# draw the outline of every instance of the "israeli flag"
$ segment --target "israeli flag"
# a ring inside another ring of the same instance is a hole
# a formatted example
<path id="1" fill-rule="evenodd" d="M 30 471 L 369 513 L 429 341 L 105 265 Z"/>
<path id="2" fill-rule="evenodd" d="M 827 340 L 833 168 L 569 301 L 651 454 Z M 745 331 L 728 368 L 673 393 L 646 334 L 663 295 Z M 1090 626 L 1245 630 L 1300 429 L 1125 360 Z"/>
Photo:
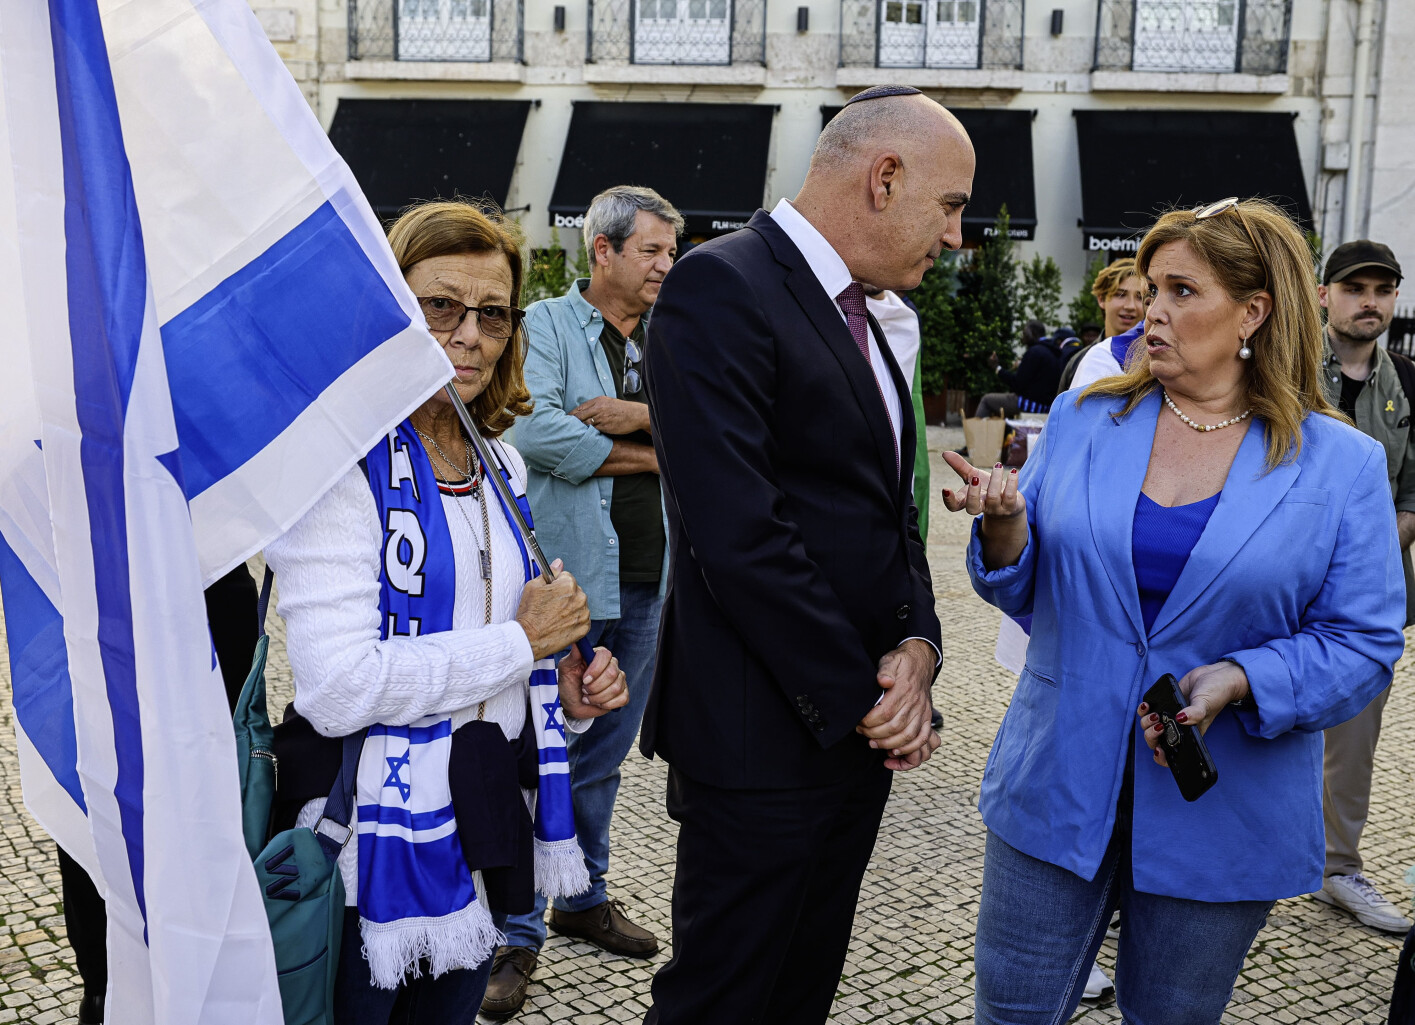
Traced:
<path id="1" fill-rule="evenodd" d="M 34 817 L 91 873 L 108 902 L 109 1021 L 125 1023 L 277 1025 L 282 1018 L 268 929 L 241 833 L 233 733 L 205 619 L 201 589 L 282 532 L 387 431 L 453 375 L 450 365 L 424 328 L 378 224 L 243 0 L 3 0 L 0 17 L 0 573 L 25 800 Z"/>

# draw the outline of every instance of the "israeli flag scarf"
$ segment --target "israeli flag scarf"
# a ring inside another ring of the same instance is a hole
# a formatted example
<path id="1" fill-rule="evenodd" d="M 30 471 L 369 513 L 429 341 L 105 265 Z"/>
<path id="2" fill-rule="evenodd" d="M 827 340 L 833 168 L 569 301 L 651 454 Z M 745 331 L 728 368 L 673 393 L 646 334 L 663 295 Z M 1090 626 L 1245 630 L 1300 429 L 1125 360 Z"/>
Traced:
<path id="1" fill-rule="evenodd" d="M 453 969 L 472 968 L 489 958 L 504 938 L 495 927 L 463 855 L 447 777 L 452 731 L 451 714 L 426 716 L 404 726 L 377 724 L 368 729 L 360 760 L 357 782 L 358 856 L 358 907 L 365 955 L 374 985 L 388 990 L 421 973 L 424 959 L 434 977 Z M 379 608 L 382 637 L 419 636 L 451 629 L 456 582 L 451 537 L 431 462 L 407 419 L 368 454 L 364 463 L 385 537 L 381 571 Z M 553 660 L 535 662 L 530 678 L 530 706 L 540 753 L 540 779 L 535 821 L 535 871 L 538 888 L 551 897 L 584 891 L 590 883 L 574 830 L 564 732 Z M 513 523 L 528 581 L 535 574 Z M 530 522 L 523 497 L 516 499 Z"/>

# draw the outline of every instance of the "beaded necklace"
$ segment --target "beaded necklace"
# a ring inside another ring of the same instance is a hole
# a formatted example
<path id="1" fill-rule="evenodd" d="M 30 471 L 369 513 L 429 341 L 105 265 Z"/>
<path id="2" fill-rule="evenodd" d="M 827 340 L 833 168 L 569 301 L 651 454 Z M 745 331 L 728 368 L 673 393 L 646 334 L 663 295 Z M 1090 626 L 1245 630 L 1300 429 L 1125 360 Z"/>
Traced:
<path id="1" fill-rule="evenodd" d="M 1242 421 L 1250 415 L 1252 409 L 1247 409 L 1238 415 L 1212 425 L 1201 424 L 1193 420 L 1185 414 L 1177 407 L 1169 396 L 1166 390 L 1162 390 L 1164 401 L 1181 421 L 1193 429 L 1200 432 L 1207 432 L 1221 429 L 1233 425 Z"/>

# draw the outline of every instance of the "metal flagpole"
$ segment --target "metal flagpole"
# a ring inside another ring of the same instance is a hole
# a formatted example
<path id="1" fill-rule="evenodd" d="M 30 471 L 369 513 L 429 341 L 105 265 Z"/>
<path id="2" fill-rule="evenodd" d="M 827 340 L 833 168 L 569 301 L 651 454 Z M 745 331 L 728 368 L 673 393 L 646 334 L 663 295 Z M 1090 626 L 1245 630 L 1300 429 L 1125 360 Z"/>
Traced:
<path id="1" fill-rule="evenodd" d="M 486 475 L 511 514 L 518 530 L 532 558 L 548 582 L 556 577 L 550 564 L 539 545 L 532 528 L 523 515 L 494 455 L 480 434 L 465 404 L 452 383 L 445 384 L 445 390 L 478 456 L 488 471 Z M 593 660 L 593 649 L 584 637 L 574 643 L 587 667 Z"/>

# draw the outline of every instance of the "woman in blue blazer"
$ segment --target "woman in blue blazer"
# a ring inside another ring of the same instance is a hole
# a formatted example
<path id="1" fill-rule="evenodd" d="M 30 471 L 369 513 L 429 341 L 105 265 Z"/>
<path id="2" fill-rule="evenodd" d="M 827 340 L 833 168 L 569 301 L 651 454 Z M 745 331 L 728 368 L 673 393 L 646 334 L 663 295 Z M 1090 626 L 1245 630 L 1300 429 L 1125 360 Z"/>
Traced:
<path id="1" fill-rule="evenodd" d="M 1357 714 L 1388 683 L 1403 646 L 1403 577 L 1382 450 L 1327 404 L 1320 382 L 1321 329 L 1309 251 L 1298 229 L 1270 203 L 1229 200 L 1201 210 L 1166 213 L 1142 241 L 1137 264 L 1150 286 L 1145 355 L 1129 372 L 1060 398 L 1023 473 L 979 470 L 950 455 L 965 484 L 943 494 L 947 507 L 980 513 L 966 557 L 976 593 L 1009 615 L 1033 615 L 1027 663 L 986 765 L 979 806 L 989 832 L 976 942 L 976 1020 L 982 1025 L 1066 1022 L 1115 908 L 1122 914 L 1115 989 L 1120 1011 L 1132 1025 L 1219 1022 L 1246 952 L 1275 900 L 1317 890 L 1323 881 L 1322 731 Z M 1159 752 L 1157 720 L 1141 696 L 1164 673 L 1175 674 L 1188 703 L 1181 716 L 1202 731 L 1219 773 L 1216 785 L 1192 804 L 1184 801 Z"/>

